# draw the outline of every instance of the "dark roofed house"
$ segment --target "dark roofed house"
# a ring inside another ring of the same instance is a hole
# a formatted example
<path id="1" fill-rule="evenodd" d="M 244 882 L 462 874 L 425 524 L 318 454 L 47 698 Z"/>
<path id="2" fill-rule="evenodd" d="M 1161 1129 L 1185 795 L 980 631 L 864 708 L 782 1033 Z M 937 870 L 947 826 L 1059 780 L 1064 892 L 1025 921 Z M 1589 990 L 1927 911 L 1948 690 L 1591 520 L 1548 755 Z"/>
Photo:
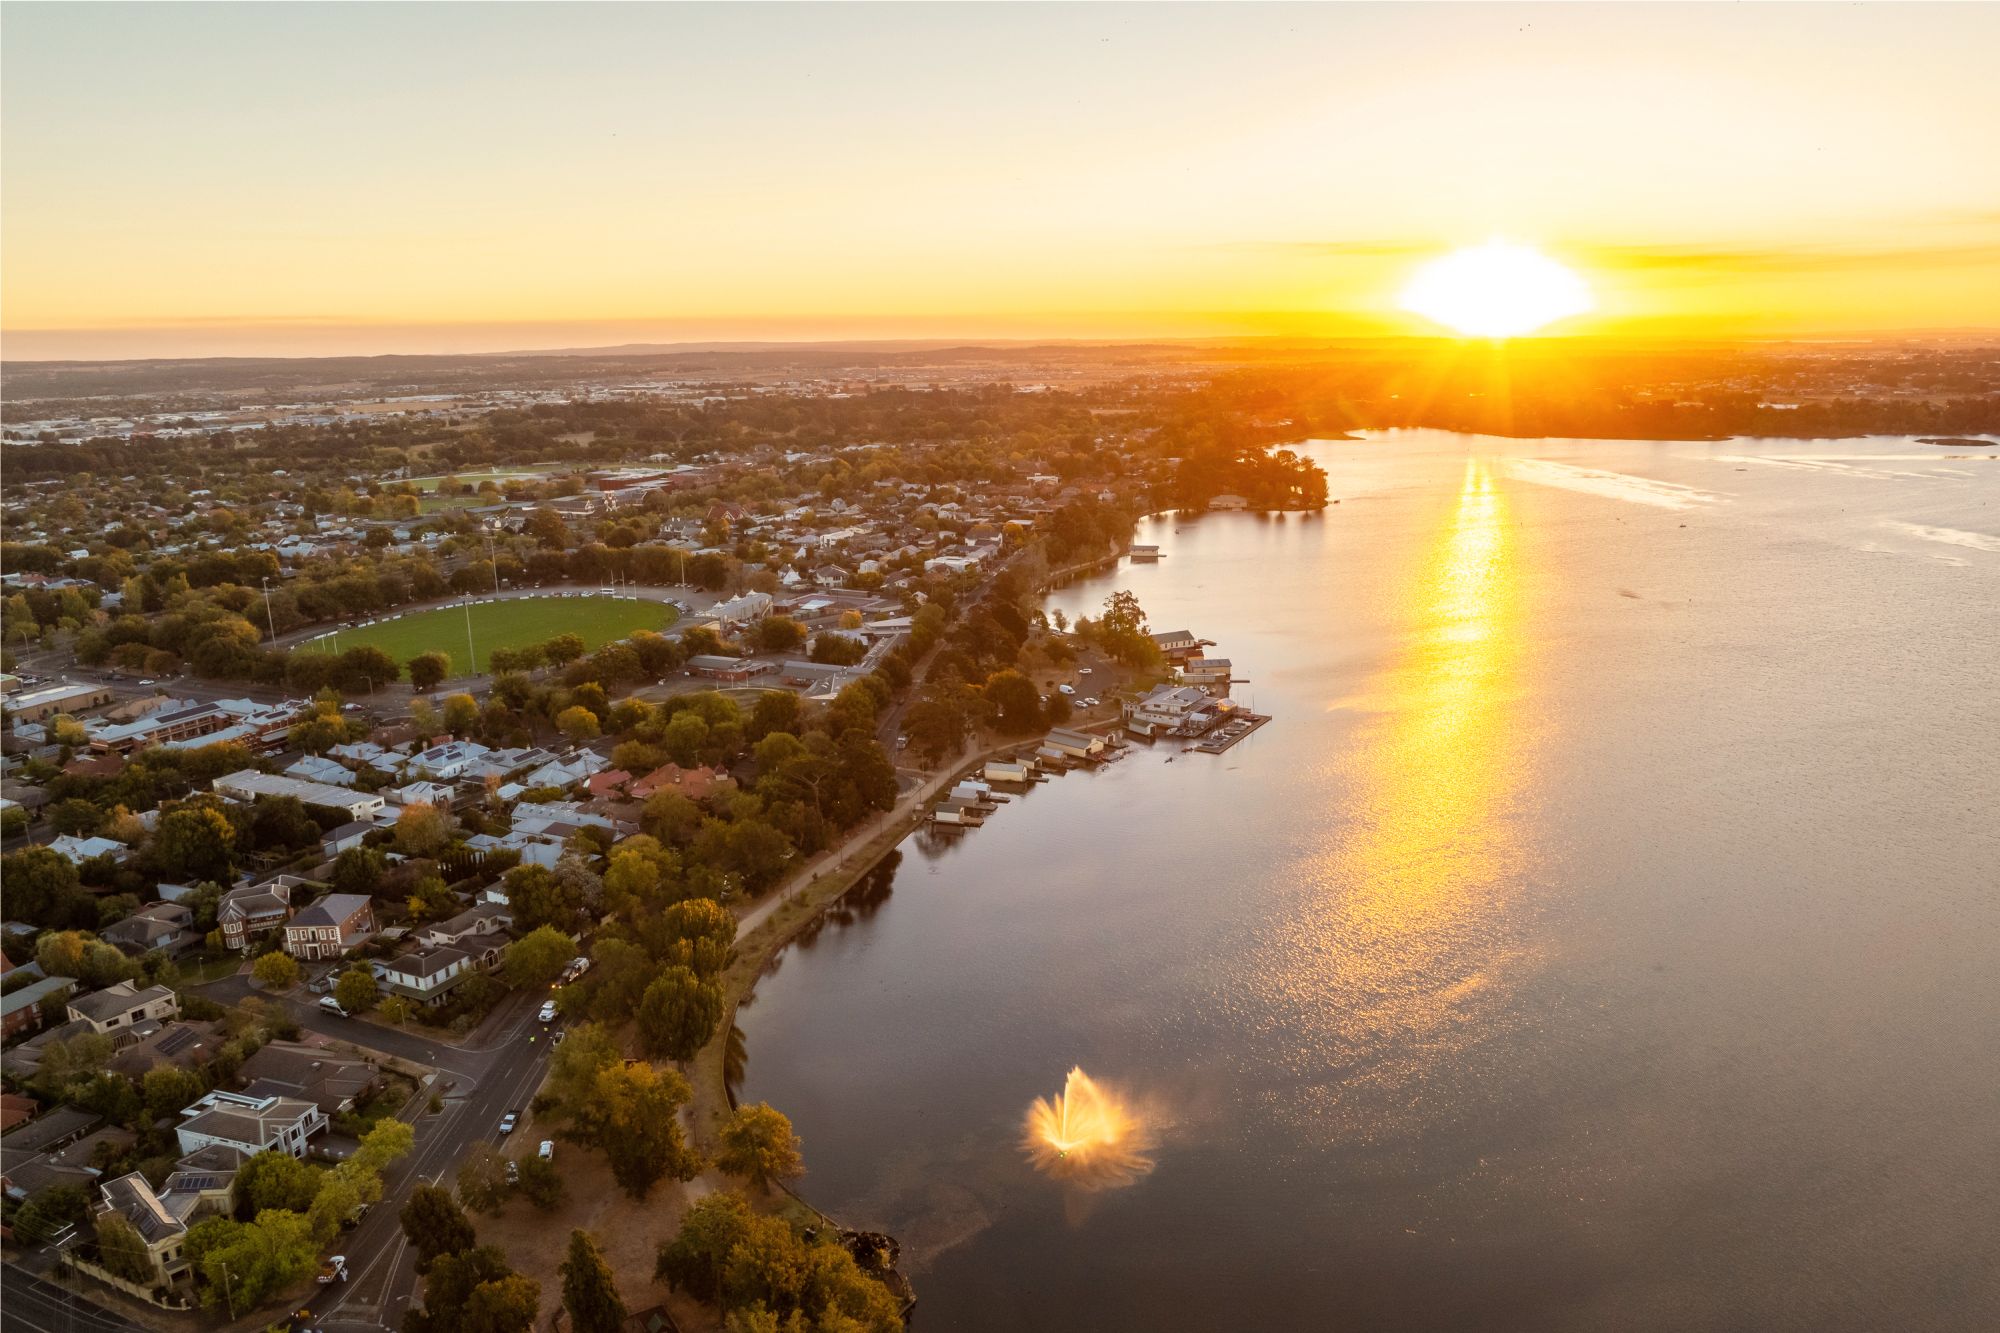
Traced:
<path id="1" fill-rule="evenodd" d="M 292 885 L 287 879 L 281 878 L 264 884 L 241 887 L 224 894 L 218 907 L 217 919 L 226 947 L 247 951 L 254 936 L 280 928 L 291 915 Z"/>
<path id="2" fill-rule="evenodd" d="M 378 1069 L 366 1061 L 339 1057 L 324 1049 L 273 1040 L 244 1061 L 239 1073 L 250 1082 L 246 1092 L 258 1095 L 284 1095 L 312 1102 L 330 1116 L 349 1112 L 381 1083 Z"/>
<path id="3" fill-rule="evenodd" d="M 107 1066 L 113 1072 L 137 1079 L 156 1067 L 197 1068 L 213 1057 L 222 1044 L 220 1023 L 212 1021 L 181 1021 L 163 1025 L 145 1022 L 129 1030 L 134 1040 L 113 1054 Z"/>
<path id="4" fill-rule="evenodd" d="M 377 930 L 371 899 L 368 895 L 335 893 L 327 895 L 284 923 L 284 951 L 302 961 L 321 961 L 339 958 L 368 939 Z"/>
<path id="5" fill-rule="evenodd" d="M 179 903 L 162 900 L 140 908 L 131 915 L 100 932 L 102 938 L 131 953 L 140 954 L 156 950 L 178 955 L 199 944 L 200 936 L 193 930 L 194 914 L 191 908 Z"/>
<path id="6" fill-rule="evenodd" d="M 95 1033 L 111 1033 L 147 1022 L 158 1022 L 179 1016 L 178 996 L 168 987 L 158 985 L 140 989 L 135 981 L 129 979 L 84 995 L 72 997 L 67 1007 L 72 1020 L 86 1022 Z"/>

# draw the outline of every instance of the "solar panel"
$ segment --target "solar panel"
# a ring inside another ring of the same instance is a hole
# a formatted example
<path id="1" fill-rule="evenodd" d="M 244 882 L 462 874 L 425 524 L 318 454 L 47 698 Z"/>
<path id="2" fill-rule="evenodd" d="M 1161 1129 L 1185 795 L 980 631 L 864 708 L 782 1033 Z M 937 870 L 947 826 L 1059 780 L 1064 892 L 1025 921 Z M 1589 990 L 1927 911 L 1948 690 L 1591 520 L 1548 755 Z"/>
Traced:
<path id="1" fill-rule="evenodd" d="M 176 1027 L 161 1038 L 156 1047 L 158 1054 L 171 1055 L 183 1049 L 197 1040 L 196 1032 L 186 1027 Z"/>

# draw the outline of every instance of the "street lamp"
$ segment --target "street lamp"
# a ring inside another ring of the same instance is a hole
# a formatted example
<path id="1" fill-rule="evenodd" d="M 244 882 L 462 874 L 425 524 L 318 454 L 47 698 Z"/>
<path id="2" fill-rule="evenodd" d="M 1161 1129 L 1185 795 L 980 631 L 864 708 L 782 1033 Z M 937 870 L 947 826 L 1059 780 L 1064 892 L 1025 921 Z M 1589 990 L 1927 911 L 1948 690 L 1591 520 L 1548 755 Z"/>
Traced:
<path id="1" fill-rule="evenodd" d="M 267 576 L 262 576 L 260 580 L 267 612 L 267 625 L 270 630 L 271 638 L 274 644 L 276 637 L 274 619 L 271 607 Z"/>

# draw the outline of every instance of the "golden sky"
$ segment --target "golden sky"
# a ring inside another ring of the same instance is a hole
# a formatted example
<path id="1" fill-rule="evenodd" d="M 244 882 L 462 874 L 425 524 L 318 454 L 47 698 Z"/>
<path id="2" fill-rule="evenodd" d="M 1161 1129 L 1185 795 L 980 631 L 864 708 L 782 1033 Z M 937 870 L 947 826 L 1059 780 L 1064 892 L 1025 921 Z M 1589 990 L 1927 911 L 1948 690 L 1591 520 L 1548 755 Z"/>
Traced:
<path id="1" fill-rule="evenodd" d="M 0 322 L 8 357 L 487 350 L 681 339 L 832 337 L 1119 337 L 1430 332 L 1394 304 L 1412 268 L 1440 251 L 1497 236 L 1537 246 L 1585 274 L 1599 306 L 1559 331 L 1754 334 L 1989 326 L 2000 316 L 2000 167 L 1992 136 L 2000 6 L 1257 6 L 7 5 L 0 61 Z"/>

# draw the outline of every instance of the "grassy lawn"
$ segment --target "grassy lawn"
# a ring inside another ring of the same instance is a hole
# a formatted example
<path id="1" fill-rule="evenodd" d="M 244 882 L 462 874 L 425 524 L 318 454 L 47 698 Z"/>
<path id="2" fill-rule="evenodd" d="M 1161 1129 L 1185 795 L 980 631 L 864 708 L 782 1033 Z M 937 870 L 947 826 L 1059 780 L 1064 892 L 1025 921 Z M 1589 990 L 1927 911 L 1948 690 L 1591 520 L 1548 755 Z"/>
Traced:
<path id="1" fill-rule="evenodd" d="M 484 674 L 490 652 L 497 648 L 516 648 L 542 642 L 564 632 L 579 635 L 588 650 L 625 637 L 641 629 L 660 630 L 672 624 L 678 613 L 665 603 L 598 596 L 558 597 L 548 596 L 472 604 L 470 611 L 472 640 L 478 655 L 471 674 Z M 452 658 L 452 675 L 463 675 L 467 652 L 467 612 L 463 606 L 449 606 L 339 631 L 300 644 L 297 650 L 331 652 L 366 645 L 379 647 L 401 663 L 430 650 L 442 651 Z"/>

